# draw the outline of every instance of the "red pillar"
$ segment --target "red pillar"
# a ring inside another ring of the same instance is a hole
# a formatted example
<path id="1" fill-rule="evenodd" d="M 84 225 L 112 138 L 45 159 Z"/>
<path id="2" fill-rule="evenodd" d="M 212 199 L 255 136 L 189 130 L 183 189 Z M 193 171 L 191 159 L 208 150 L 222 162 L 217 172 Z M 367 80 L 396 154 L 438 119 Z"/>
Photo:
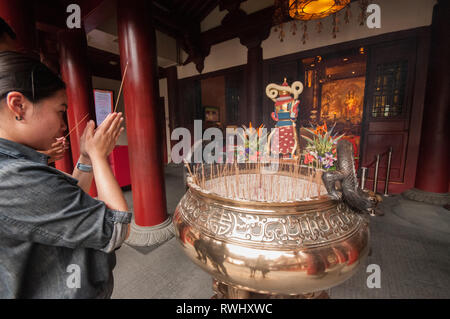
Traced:
<path id="1" fill-rule="evenodd" d="M 74 164 L 72 158 L 72 152 L 70 148 L 64 153 L 64 157 L 62 159 L 55 162 L 55 168 L 66 173 L 71 175 L 73 172 L 74 168 Z M 65 121 L 68 128 L 69 128 L 68 120 L 68 116 L 66 116 Z M 66 131 L 68 132 L 64 134 L 66 134 L 70 131 Z"/>
<path id="2" fill-rule="evenodd" d="M 421 140 L 415 187 L 423 191 L 435 193 L 445 193 L 449 191 L 449 174 L 450 144 L 449 140 L 450 132 L 450 126 L 448 122 L 450 117 L 450 112 L 449 108 L 450 100 L 449 90 L 450 86 L 450 60 L 449 62 L 450 50 L 449 42 L 450 36 L 450 5 L 449 1 L 439 1 L 434 10 L 432 28 L 432 42 L 430 55 L 422 130 Z"/>
<path id="3" fill-rule="evenodd" d="M 67 114 L 69 131 L 73 129 L 79 123 L 78 127 L 70 134 L 70 143 L 72 158 L 72 162 L 75 166 L 80 156 L 80 138 L 83 133 L 88 121 L 94 118 L 93 116 L 94 105 L 90 72 L 87 62 L 87 42 L 85 33 L 83 29 L 74 29 L 70 30 L 65 30 L 58 32 L 61 74 L 66 85 L 66 90 L 68 101 L 68 109 Z M 93 186 L 90 193 L 92 196 L 96 196 L 95 186 Z M 89 114 L 87 118 L 80 122 L 86 115 Z"/>
<path id="4" fill-rule="evenodd" d="M 72 162 L 71 151 L 70 149 L 66 151 L 64 158 L 55 162 L 55 168 L 68 174 L 72 174 L 72 173 L 74 169 L 74 165 Z"/>
<path id="5" fill-rule="evenodd" d="M 59 61 L 58 63 L 59 58 L 57 55 L 48 53 L 48 47 L 41 43 L 40 52 L 40 58 L 41 62 L 54 72 L 57 73 L 59 72 Z M 72 160 L 72 156 L 70 148 L 64 153 L 64 158 L 55 162 L 55 167 L 59 170 L 64 172 L 68 174 L 72 174 L 74 167 Z M 68 128 L 69 126 L 68 121 L 66 116 L 65 121 Z"/>
<path id="6" fill-rule="evenodd" d="M 128 61 L 128 69 L 124 82 L 124 96 L 126 115 L 132 189 L 133 193 L 133 203 L 136 225 L 141 226 L 155 226 L 167 221 L 166 200 L 162 153 L 162 129 L 157 110 L 159 93 L 158 88 L 156 45 L 155 31 L 151 21 L 151 8 L 149 1 L 141 0 L 119 0 L 118 9 L 118 23 L 119 39 L 122 74 Z"/>
<path id="7" fill-rule="evenodd" d="M 31 53 L 35 51 L 36 47 L 36 32 L 33 5 L 34 4 L 27 0 L 0 0 L 0 15 L 5 21 L 12 28 L 16 34 L 17 38 L 15 42 L 17 51 L 27 53 Z"/>

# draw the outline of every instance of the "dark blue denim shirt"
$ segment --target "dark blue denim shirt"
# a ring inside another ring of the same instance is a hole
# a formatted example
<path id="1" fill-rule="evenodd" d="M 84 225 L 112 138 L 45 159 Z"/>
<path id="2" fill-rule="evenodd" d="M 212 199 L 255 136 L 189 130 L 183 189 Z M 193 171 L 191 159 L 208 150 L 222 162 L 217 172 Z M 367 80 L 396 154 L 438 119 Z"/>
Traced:
<path id="1" fill-rule="evenodd" d="M 0 298 L 109 298 L 113 288 L 112 271 L 116 262 L 114 251 L 119 247 L 123 240 L 123 229 L 118 232 L 116 227 L 129 224 L 131 220 L 131 213 L 109 210 L 104 203 L 93 198 L 77 186 L 77 180 L 47 165 L 48 157 L 26 146 L 0 138 Z"/>

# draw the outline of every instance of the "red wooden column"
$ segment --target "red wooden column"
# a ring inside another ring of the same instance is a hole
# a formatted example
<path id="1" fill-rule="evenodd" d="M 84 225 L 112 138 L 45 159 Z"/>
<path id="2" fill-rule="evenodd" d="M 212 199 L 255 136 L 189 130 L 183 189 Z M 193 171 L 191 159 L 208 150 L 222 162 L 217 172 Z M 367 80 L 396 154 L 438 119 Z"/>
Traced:
<path id="1" fill-rule="evenodd" d="M 40 50 L 40 61 L 55 73 L 59 73 L 59 58 L 58 54 L 49 53 L 49 46 L 41 43 L 39 50 Z M 72 174 L 74 167 L 74 163 L 73 165 L 71 150 L 69 149 L 64 153 L 64 158 L 55 162 L 55 167 L 60 170 L 68 174 Z M 52 42 L 50 45 L 52 49 L 56 49 L 57 44 Z M 66 115 L 65 121 L 68 128 L 69 126 L 68 121 Z M 55 52 L 58 50 L 53 50 L 51 51 Z"/>
<path id="2" fill-rule="evenodd" d="M 64 153 L 64 157 L 62 159 L 55 162 L 55 168 L 66 173 L 71 175 L 73 172 L 75 164 L 73 163 L 71 147 Z M 69 128 L 68 119 L 68 114 L 66 114 L 66 118 L 65 119 L 67 127 Z M 64 134 L 66 134 L 70 131 L 66 131 L 68 132 Z"/>
<path id="3" fill-rule="evenodd" d="M 132 231 L 127 243 L 138 245 L 149 245 L 169 239 L 172 235 L 172 226 L 167 214 L 162 147 L 162 124 L 159 120 L 158 101 L 159 95 L 157 69 L 156 40 L 154 27 L 151 23 L 151 2 L 143 0 L 118 0 L 118 27 L 122 75 L 128 62 L 128 69 L 125 77 L 123 90 L 126 115 L 133 203 L 135 222 L 132 226 Z"/>
<path id="4" fill-rule="evenodd" d="M 29 0 L 0 0 L 0 15 L 5 21 L 14 31 L 17 37 L 15 43 L 16 47 L 14 49 L 19 52 L 30 53 L 35 51 L 36 47 L 36 32 L 33 5 Z"/>
<path id="5" fill-rule="evenodd" d="M 80 138 L 83 133 L 88 121 L 93 119 L 94 107 L 93 94 L 90 71 L 87 62 L 87 44 L 86 35 L 83 29 L 69 29 L 58 32 L 61 75 L 66 85 L 66 90 L 68 101 L 68 108 L 67 115 L 69 131 L 73 129 L 79 122 L 81 124 L 70 134 L 70 143 L 72 158 L 72 164 L 76 164 L 80 155 Z M 90 194 L 96 196 L 95 186 L 92 186 Z M 81 123 L 80 122 L 87 114 L 90 114 Z"/>
<path id="6" fill-rule="evenodd" d="M 64 158 L 55 162 L 55 168 L 68 174 L 72 174 L 73 170 L 74 170 L 74 165 L 72 161 L 72 156 L 71 151 L 72 150 L 68 149 L 65 154 Z"/>
<path id="7" fill-rule="evenodd" d="M 450 131 L 448 120 L 450 116 L 450 98 L 449 91 L 450 83 L 449 64 L 450 49 L 448 42 L 450 38 L 450 2 L 439 0 L 433 11 L 433 19 L 431 31 L 431 40 L 426 89 L 420 145 L 415 184 L 415 188 L 403 192 L 403 197 L 436 205 L 450 205 L 449 175 L 450 171 L 448 164 L 450 157 L 450 144 L 448 138 Z"/>
<path id="8" fill-rule="evenodd" d="M 417 189 L 427 192 L 438 193 L 447 193 L 449 188 L 449 174 L 450 144 L 449 140 L 450 132 L 450 126 L 448 122 L 450 117 L 450 94 L 449 90 L 450 86 L 450 62 L 449 58 L 450 54 L 450 2 L 440 0 L 434 9 L 432 28 L 432 40 L 429 64 L 421 140 L 416 179 L 415 185 Z"/>

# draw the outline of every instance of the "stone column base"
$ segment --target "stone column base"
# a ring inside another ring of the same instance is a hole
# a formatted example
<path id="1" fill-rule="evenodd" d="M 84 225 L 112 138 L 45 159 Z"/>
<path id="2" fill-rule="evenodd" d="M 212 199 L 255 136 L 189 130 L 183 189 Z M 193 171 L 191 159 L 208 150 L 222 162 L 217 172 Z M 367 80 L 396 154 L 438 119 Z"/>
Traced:
<path id="1" fill-rule="evenodd" d="M 144 227 L 136 225 L 134 220 L 132 221 L 130 234 L 129 238 L 125 242 L 132 246 L 152 246 L 161 244 L 171 239 L 175 234 L 175 229 L 174 229 L 171 215 L 167 220 L 160 224 L 155 226 L 148 227 Z"/>
<path id="2" fill-rule="evenodd" d="M 402 196 L 408 199 L 434 205 L 442 206 L 450 204 L 450 193 L 438 193 L 426 192 L 415 188 L 402 192 Z"/>

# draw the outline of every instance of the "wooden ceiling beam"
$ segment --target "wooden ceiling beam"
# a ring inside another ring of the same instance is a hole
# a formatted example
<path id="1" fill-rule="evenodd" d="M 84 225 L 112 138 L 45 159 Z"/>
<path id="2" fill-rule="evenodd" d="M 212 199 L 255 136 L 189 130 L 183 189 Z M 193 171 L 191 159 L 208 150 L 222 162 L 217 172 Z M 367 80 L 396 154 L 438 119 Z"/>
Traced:
<path id="1" fill-rule="evenodd" d="M 116 14 L 117 8 L 117 0 L 77 0 L 76 2 L 80 5 L 85 29 L 87 33 L 95 29 L 113 15 Z"/>
<path id="2" fill-rule="evenodd" d="M 275 8 L 275 6 L 271 6 L 251 14 L 241 21 L 237 21 L 230 25 L 224 26 L 222 25 L 206 31 L 201 34 L 201 41 L 204 46 L 209 46 L 223 42 L 238 37 L 238 35 L 249 29 L 255 29 L 267 27 L 268 22 L 272 26 L 274 26 L 273 19 Z M 243 2 L 240 0 L 219 0 L 222 9 L 226 9 L 227 7 L 231 7 L 237 2 Z M 286 15 L 284 22 L 290 21 L 293 19 Z M 351 0 L 352 3 L 358 0 Z"/>
<path id="3" fill-rule="evenodd" d="M 154 26 L 159 30 L 163 32 L 168 32 L 168 34 L 178 39 L 182 39 L 187 30 L 195 29 L 195 23 L 199 26 L 199 22 L 195 21 L 188 21 L 181 18 L 174 18 L 174 14 L 164 10 L 160 6 L 152 4 L 152 13 L 154 21 L 157 22 Z"/>
<path id="4" fill-rule="evenodd" d="M 87 34 L 88 33 L 100 25 L 114 14 L 117 6 L 117 0 L 63 0 L 59 1 L 49 0 L 40 0 L 35 2 L 35 15 L 38 30 L 51 33 L 67 28 L 66 21 L 69 14 L 66 12 L 68 4 L 78 4 L 81 9 L 82 20 Z"/>
<path id="5" fill-rule="evenodd" d="M 34 1 L 34 10 L 37 30 L 49 33 L 55 33 L 60 30 L 66 28 L 66 17 L 65 15 L 66 9 L 61 2 L 57 2 L 49 0 Z"/>
<path id="6" fill-rule="evenodd" d="M 226 41 L 230 40 L 237 37 L 248 29 L 256 29 L 266 27 L 269 22 L 272 26 L 272 21 L 274 10 L 274 6 L 272 6 L 259 11 L 258 11 L 247 16 L 245 20 L 231 25 L 225 26 L 219 26 L 204 32 L 201 35 L 201 39 L 202 45 L 206 46 L 210 46 Z"/>
<path id="7" fill-rule="evenodd" d="M 216 1 L 206 2 L 205 0 L 205 2 L 200 9 L 198 14 L 197 17 L 200 20 L 198 21 L 203 21 L 218 5 L 219 1 L 215 0 Z"/>

